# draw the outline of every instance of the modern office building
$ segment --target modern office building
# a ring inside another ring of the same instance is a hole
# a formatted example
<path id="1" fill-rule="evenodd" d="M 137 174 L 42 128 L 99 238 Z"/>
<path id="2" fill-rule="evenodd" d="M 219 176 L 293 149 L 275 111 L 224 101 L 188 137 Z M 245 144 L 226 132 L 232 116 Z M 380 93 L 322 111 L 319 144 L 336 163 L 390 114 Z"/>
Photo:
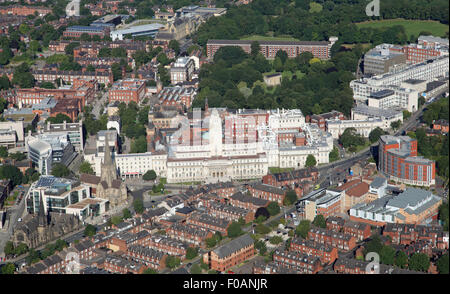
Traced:
<path id="1" fill-rule="evenodd" d="M 171 83 L 175 85 L 176 84 L 191 80 L 195 67 L 194 60 L 188 57 L 179 57 L 176 61 L 171 67 L 170 69 Z"/>
<path id="2" fill-rule="evenodd" d="M 400 64 L 406 64 L 406 57 L 404 53 L 393 51 L 389 49 L 395 45 L 387 44 L 381 44 L 370 50 L 364 55 L 364 74 L 369 74 L 376 75 L 386 73 L 390 71 L 395 65 Z"/>
<path id="3" fill-rule="evenodd" d="M 142 36 L 146 36 L 155 37 L 159 30 L 165 27 L 164 25 L 157 23 L 153 23 L 151 24 L 143 25 L 130 27 L 130 28 L 111 31 L 110 33 L 110 37 L 111 37 L 113 41 L 119 40 L 123 40 L 126 35 L 130 35 L 133 37 Z"/>
<path id="4" fill-rule="evenodd" d="M 86 219 L 89 216 L 97 216 L 109 210 L 109 204 L 107 200 L 92 197 L 89 185 L 81 184 L 79 180 L 74 180 L 62 178 L 58 178 L 53 176 L 41 176 L 41 178 L 36 182 L 32 184 L 26 198 L 27 211 L 32 214 L 37 213 L 40 207 L 40 201 L 43 201 L 43 208 L 46 214 L 49 212 L 56 212 L 77 215 L 82 220 Z"/>
<path id="5" fill-rule="evenodd" d="M 411 138 L 407 136 L 398 136 L 384 135 L 380 137 L 379 144 L 379 162 L 378 167 L 380 171 L 394 181 L 417 186 L 430 186 L 435 184 L 435 162 L 417 155 L 417 140 Z"/>
<path id="6" fill-rule="evenodd" d="M 40 131 L 44 134 L 63 134 L 61 135 L 67 134 L 69 141 L 74 147 L 76 151 L 83 151 L 84 147 L 83 129 L 81 121 L 72 123 L 68 123 L 64 121 L 63 123 L 55 124 L 49 122 L 45 123 Z"/>

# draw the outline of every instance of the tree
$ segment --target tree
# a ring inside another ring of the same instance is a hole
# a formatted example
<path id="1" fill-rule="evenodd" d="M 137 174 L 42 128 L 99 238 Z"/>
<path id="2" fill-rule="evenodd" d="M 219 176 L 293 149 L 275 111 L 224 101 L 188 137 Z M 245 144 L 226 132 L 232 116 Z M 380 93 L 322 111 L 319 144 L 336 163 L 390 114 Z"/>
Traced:
<path id="1" fill-rule="evenodd" d="M 88 224 L 85 229 L 84 231 L 84 235 L 90 237 L 94 236 L 95 235 L 97 231 L 96 227 L 90 224 Z"/>
<path id="2" fill-rule="evenodd" d="M 113 216 L 111 219 L 111 224 L 116 225 L 116 226 L 123 221 L 123 218 L 119 216 Z"/>
<path id="3" fill-rule="evenodd" d="M 409 259 L 409 261 L 408 266 L 410 270 L 427 272 L 430 265 L 430 260 L 428 256 L 426 254 L 422 253 L 414 253 Z"/>
<path id="4" fill-rule="evenodd" d="M 310 226 L 311 224 L 309 220 L 302 220 L 296 228 L 296 234 L 300 236 L 305 239 L 307 238 L 309 230 L 310 230 Z"/>
<path id="5" fill-rule="evenodd" d="M 186 251 L 186 259 L 189 259 L 190 260 L 195 258 L 198 254 L 198 248 L 194 247 L 188 247 L 188 249 Z"/>
<path id="6" fill-rule="evenodd" d="M 79 171 L 81 173 L 94 175 L 94 171 L 91 165 L 88 161 L 84 161 L 80 164 Z"/>
<path id="7" fill-rule="evenodd" d="M 315 158 L 312 154 L 309 154 L 307 157 L 305 165 L 305 167 L 312 167 L 316 165 L 317 163 L 316 159 Z"/>
<path id="8" fill-rule="evenodd" d="M 144 272 L 143 270 L 143 274 L 157 274 L 159 273 L 155 270 L 151 268 L 146 269 Z"/>
<path id="9" fill-rule="evenodd" d="M 402 268 L 406 268 L 406 267 L 408 263 L 408 257 L 405 252 L 401 251 L 398 251 L 398 252 L 395 259 L 395 265 L 398 267 Z"/>
<path id="10" fill-rule="evenodd" d="M 317 214 L 312 223 L 312 224 L 318 227 L 322 228 L 326 228 L 326 223 L 325 219 L 323 215 L 319 214 L 318 216 Z"/>
<path id="11" fill-rule="evenodd" d="M 15 253 L 15 249 L 12 241 L 7 241 L 4 248 L 4 252 L 6 256 L 10 255 L 14 255 Z"/>
<path id="12" fill-rule="evenodd" d="M 267 247 L 264 241 L 259 240 L 254 243 L 254 247 L 258 250 L 260 255 L 264 255 L 267 251 Z"/>
<path id="13" fill-rule="evenodd" d="M 171 40 L 168 45 L 169 48 L 174 50 L 178 56 L 179 52 L 180 54 L 180 46 L 179 42 L 175 40 Z"/>
<path id="14" fill-rule="evenodd" d="M 55 83 L 49 82 L 43 82 L 39 84 L 40 89 L 41 88 L 50 89 L 56 89 L 55 85 L 53 84 Z"/>
<path id="15" fill-rule="evenodd" d="M 16 269 L 15 265 L 12 263 L 8 263 L 1 268 L 1 273 L 4 274 L 14 274 L 14 273 Z"/>
<path id="16" fill-rule="evenodd" d="M 382 135 L 386 134 L 385 130 L 384 132 L 380 127 L 377 127 L 370 132 L 369 136 L 369 140 L 372 144 L 373 143 L 377 142 Z"/>
<path id="17" fill-rule="evenodd" d="M 335 146 L 334 146 L 332 151 L 329 154 L 329 161 L 332 162 L 339 160 L 339 151 L 337 147 Z"/>
<path id="18" fill-rule="evenodd" d="M 390 126 L 391 126 L 391 127 L 394 131 L 398 129 L 401 125 L 401 121 L 399 120 L 392 122 Z"/>
<path id="19" fill-rule="evenodd" d="M 268 206 L 267 205 L 267 209 L 270 215 L 273 216 L 278 214 L 279 212 L 280 214 L 280 208 L 277 202 L 270 202 Z"/>
<path id="20" fill-rule="evenodd" d="M 370 252 L 377 252 L 379 255 L 383 247 L 383 245 L 379 236 L 378 235 L 374 235 L 370 238 L 372 239 L 367 243 L 365 248 L 364 251 L 364 255 L 368 255 L 366 254 Z"/>
<path id="21" fill-rule="evenodd" d="M 386 245 L 384 245 L 381 250 L 380 253 L 380 262 L 383 264 L 389 265 L 393 265 L 395 262 L 396 250 L 390 246 Z"/>
<path id="22" fill-rule="evenodd" d="M 255 231 L 256 233 L 266 235 L 264 234 L 268 234 L 271 230 L 268 226 L 266 226 L 263 224 L 258 224 L 257 226 L 256 224 Z"/>
<path id="23" fill-rule="evenodd" d="M 140 137 L 134 140 L 131 145 L 131 149 L 130 152 L 133 153 L 143 153 L 147 152 L 147 141 L 145 136 L 140 136 Z"/>
<path id="24" fill-rule="evenodd" d="M 46 123 L 51 122 L 49 123 L 55 124 L 59 124 L 64 122 L 65 120 L 68 123 L 72 123 L 72 119 L 68 116 L 64 114 L 60 113 L 58 113 L 55 117 L 51 117 L 47 118 Z"/>
<path id="25" fill-rule="evenodd" d="M 4 165 L 0 166 L 0 179 L 7 179 L 11 180 L 13 185 L 15 186 L 21 184 L 23 180 L 23 175 L 20 171 L 16 166 L 11 165 L 7 164 L 9 165 Z"/>
<path id="26" fill-rule="evenodd" d="M 52 167 L 52 169 L 51 174 L 56 177 L 66 177 L 70 175 L 70 170 L 64 165 L 60 163 L 55 163 Z"/>
<path id="27" fill-rule="evenodd" d="M 234 222 L 228 227 L 227 232 L 228 237 L 233 238 L 240 236 L 242 233 L 241 225 L 239 223 L 235 222 Z"/>
<path id="28" fill-rule="evenodd" d="M 213 237 L 205 239 L 205 242 L 208 248 L 212 248 L 212 247 L 216 246 L 217 242 L 216 243 L 216 238 Z"/>
<path id="29" fill-rule="evenodd" d="M 443 255 L 438 259 L 438 260 L 436 264 L 437 266 L 437 268 L 440 274 L 449 274 L 449 257 L 448 253 Z"/>
<path id="30" fill-rule="evenodd" d="M 168 269 L 173 269 L 178 267 L 180 265 L 181 261 L 180 259 L 171 255 L 168 255 L 166 259 L 166 267 L 170 268 Z"/>
<path id="31" fill-rule="evenodd" d="M 142 199 L 137 199 L 133 202 L 133 206 L 136 213 L 141 214 L 144 212 L 144 205 Z"/>
<path id="32" fill-rule="evenodd" d="M 195 264 L 191 267 L 190 272 L 192 274 L 200 274 L 202 273 L 202 269 L 201 268 L 198 264 Z"/>
<path id="33" fill-rule="evenodd" d="M 123 219 L 128 219 L 132 217 L 130 210 L 126 208 L 124 208 L 122 212 L 123 212 Z"/>
<path id="34" fill-rule="evenodd" d="M 255 218 L 257 218 L 261 216 L 262 216 L 266 219 L 268 219 L 270 217 L 270 213 L 268 211 L 265 207 L 261 207 L 257 209 L 255 213 Z"/>
<path id="35" fill-rule="evenodd" d="M 271 244 L 276 245 L 281 243 L 282 241 L 283 243 L 283 239 L 279 236 L 274 236 L 270 238 L 269 241 Z"/>
<path id="36" fill-rule="evenodd" d="M 251 44 L 251 56 L 256 57 L 260 51 L 260 45 L 258 41 L 253 41 Z"/>
<path id="37" fill-rule="evenodd" d="M 6 147 L 2 146 L 0 146 L 0 157 L 4 158 L 8 157 L 8 151 Z"/>
<path id="38" fill-rule="evenodd" d="M 157 175 L 155 171 L 153 170 L 149 170 L 143 175 L 143 179 L 146 181 L 148 181 L 155 180 L 157 177 Z"/>
<path id="39" fill-rule="evenodd" d="M 407 110 L 403 110 L 403 119 L 404 121 L 410 118 L 412 114 Z"/>
<path id="40" fill-rule="evenodd" d="M 291 190 L 289 190 L 286 194 L 283 202 L 284 202 L 283 204 L 287 206 L 293 204 L 297 201 L 297 195 L 295 191 Z"/>

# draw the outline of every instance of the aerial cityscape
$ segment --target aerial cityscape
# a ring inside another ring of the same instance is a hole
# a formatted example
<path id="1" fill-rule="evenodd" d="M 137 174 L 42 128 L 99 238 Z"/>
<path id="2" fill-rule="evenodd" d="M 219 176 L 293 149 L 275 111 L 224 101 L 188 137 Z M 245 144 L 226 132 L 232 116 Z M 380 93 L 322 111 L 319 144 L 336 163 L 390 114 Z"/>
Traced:
<path id="1" fill-rule="evenodd" d="M 406 274 L 427 275 L 449 274 L 449 2 L 445 0 L 414 0 L 406 1 L 368 0 L 0 0 L 0 276 L 36 274 L 250 274 L 254 275 L 287 274 Z M 266 280 L 229 280 L 228 288 L 267 289 Z M 221 288 L 214 280 L 203 283 L 190 279 L 183 288 Z"/>

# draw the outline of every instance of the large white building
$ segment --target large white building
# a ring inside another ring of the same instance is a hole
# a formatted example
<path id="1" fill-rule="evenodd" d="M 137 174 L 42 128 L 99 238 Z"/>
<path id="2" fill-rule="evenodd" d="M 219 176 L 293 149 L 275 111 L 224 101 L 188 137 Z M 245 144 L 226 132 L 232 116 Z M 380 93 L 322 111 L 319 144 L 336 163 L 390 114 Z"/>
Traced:
<path id="1" fill-rule="evenodd" d="M 354 128 L 358 134 L 364 137 L 369 137 L 370 132 L 374 129 L 378 127 L 384 129 L 386 129 L 385 125 L 380 118 L 370 118 L 363 120 L 327 120 L 327 131 L 332 134 L 333 139 L 338 139 L 340 135 L 342 135 L 346 129 L 350 128 Z"/>
<path id="2" fill-rule="evenodd" d="M 437 57 L 436 59 L 428 60 L 424 62 L 412 65 L 384 74 L 365 79 L 366 78 L 351 81 L 350 86 L 353 91 L 354 99 L 358 101 L 365 102 L 376 93 L 386 90 L 390 92 L 393 91 L 390 95 L 389 102 L 386 102 L 386 108 L 399 107 L 407 110 L 411 112 L 417 110 L 418 91 L 411 89 L 402 87 L 402 82 L 409 80 L 422 80 L 430 82 L 439 77 L 449 77 L 449 55 Z"/>
<path id="3" fill-rule="evenodd" d="M 11 121 L 4 122 L 0 122 L 0 146 L 3 146 L 7 148 L 13 148 L 19 146 L 23 146 L 24 142 L 24 130 L 23 121 L 19 121 L 15 122 Z"/>
<path id="4" fill-rule="evenodd" d="M 168 136 L 166 145 L 158 147 L 156 152 L 149 152 L 137 154 L 115 154 L 114 158 L 121 178 L 139 177 L 152 168 L 158 175 L 167 177 L 167 183 L 174 183 L 200 181 L 213 182 L 237 179 L 253 179 L 260 178 L 267 174 L 269 167 L 296 168 L 304 168 L 308 155 L 313 155 L 318 163 L 328 163 L 329 155 L 333 148 L 333 139 L 332 135 L 323 131 L 315 124 L 305 124 L 305 118 L 300 110 L 242 111 L 231 113 L 223 109 L 213 109 L 197 119 L 195 113 L 191 121 L 186 118 L 181 122 L 182 126 L 177 132 Z M 99 175 L 103 155 L 99 151 L 84 158 L 93 164 L 95 172 Z M 280 141 L 278 136 L 293 131 L 302 143 L 298 144 L 293 140 L 287 141 Z M 183 138 L 184 133 L 190 134 L 193 126 L 208 130 L 193 138 Z M 238 132 L 244 130 L 248 130 L 246 139 L 239 135 L 234 138 L 229 136 L 234 131 Z M 257 122 L 250 119 L 251 115 L 268 118 Z M 231 121 L 235 129 L 230 129 Z"/>

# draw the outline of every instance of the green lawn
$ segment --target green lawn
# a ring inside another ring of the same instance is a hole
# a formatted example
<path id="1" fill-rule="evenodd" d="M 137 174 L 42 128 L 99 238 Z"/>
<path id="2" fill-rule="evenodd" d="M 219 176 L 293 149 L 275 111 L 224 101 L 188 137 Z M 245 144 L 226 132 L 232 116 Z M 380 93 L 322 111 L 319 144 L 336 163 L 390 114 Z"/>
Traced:
<path id="1" fill-rule="evenodd" d="M 256 35 L 252 35 L 250 36 L 242 37 L 241 40 L 249 40 L 268 41 L 299 41 L 298 39 L 288 36 L 279 36 L 275 37 L 267 36 Z"/>
<path id="2" fill-rule="evenodd" d="M 388 27 L 398 25 L 404 25 L 408 38 L 411 34 L 417 37 L 421 31 L 428 31 L 439 37 L 445 36 L 445 34 L 449 29 L 448 25 L 443 24 L 437 21 L 427 21 L 413 20 L 396 19 L 392 20 L 387 20 L 371 21 L 356 23 L 359 28 L 363 28 L 370 27 L 375 28 Z"/>
<path id="3" fill-rule="evenodd" d="M 284 172 L 288 172 L 294 170 L 293 168 L 283 168 L 273 167 L 269 167 L 269 172 L 272 174 L 280 173 Z"/>

